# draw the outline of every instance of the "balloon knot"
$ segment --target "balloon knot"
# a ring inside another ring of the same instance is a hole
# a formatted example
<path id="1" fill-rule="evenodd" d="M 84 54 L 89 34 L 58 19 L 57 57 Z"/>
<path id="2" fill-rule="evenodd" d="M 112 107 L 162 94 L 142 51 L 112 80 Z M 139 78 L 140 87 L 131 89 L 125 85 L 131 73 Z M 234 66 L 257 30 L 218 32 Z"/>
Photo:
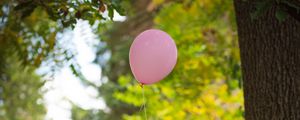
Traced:
<path id="1" fill-rule="evenodd" d="M 139 83 L 142 89 L 144 86 L 144 84 L 143 83 Z"/>

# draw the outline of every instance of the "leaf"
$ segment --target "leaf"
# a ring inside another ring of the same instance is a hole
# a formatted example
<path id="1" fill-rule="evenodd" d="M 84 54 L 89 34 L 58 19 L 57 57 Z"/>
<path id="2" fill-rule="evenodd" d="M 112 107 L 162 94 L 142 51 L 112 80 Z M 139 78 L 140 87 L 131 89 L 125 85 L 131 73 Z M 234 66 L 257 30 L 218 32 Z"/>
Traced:
<path id="1" fill-rule="evenodd" d="M 58 20 L 60 17 L 55 13 L 53 9 L 47 7 L 46 10 L 47 13 L 50 17 L 49 18 L 54 21 Z M 63 15 L 64 15 L 68 12 L 64 11 Z"/>
<path id="2" fill-rule="evenodd" d="M 21 18 L 24 18 L 30 15 L 34 10 L 37 6 L 35 5 L 31 5 L 31 6 L 23 11 L 22 14 Z"/>
<path id="3" fill-rule="evenodd" d="M 108 8 L 108 16 L 109 16 L 112 21 L 114 16 L 114 11 L 113 6 L 109 5 Z"/>
<path id="4" fill-rule="evenodd" d="M 96 85 L 88 80 L 82 73 L 80 70 L 80 66 L 77 64 L 70 64 L 70 66 L 69 66 L 73 74 L 74 75 L 80 79 L 84 86 L 85 85 L 90 85 L 95 87 Z"/>
<path id="5" fill-rule="evenodd" d="M 128 76 L 120 76 L 118 80 L 118 83 L 121 85 L 119 86 L 124 86 L 130 83 L 130 77 Z"/>
<path id="6" fill-rule="evenodd" d="M 258 18 L 259 17 L 264 13 L 272 6 L 272 2 L 270 1 L 265 1 L 261 2 L 257 2 L 255 8 L 256 6 L 256 10 L 254 12 L 250 13 L 250 16 L 252 20 L 254 20 Z"/>
<path id="7" fill-rule="evenodd" d="M 283 10 L 282 9 L 278 9 L 275 14 L 276 17 L 279 22 L 283 22 L 286 18 L 287 17 L 287 13 Z"/>
<path id="8" fill-rule="evenodd" d="M 14 9 L 15 10 L 19 10 L 24 9 L 32 4 L 33 1 L 26 1 L 28 2 L 24 2 L 17 5 Z"/>
<path id="9" fill-rule="evenodd" d="M 79 75 L 79 74 L 76 69 L 74 65 L 72 64 L 68 67 L 70 67 L 73 74 L 78 77 Z"/>
<path id="10" fill-rule="evenodd" d="M 49 46 L 48 50 L 50 51 L 53 50 L 55 44 L 55 40 L 57 39 L 55 39 L 57 32 L 53 32 L 53 34 L 52 32 L 47 41 Z"/>
<path id="11" fill-rule="evenodd" d="M 120 14 L 118 15 L 125 16 L 125 11 L 121 6 L 114 4 L 112 4 L 113 8 Z"/>

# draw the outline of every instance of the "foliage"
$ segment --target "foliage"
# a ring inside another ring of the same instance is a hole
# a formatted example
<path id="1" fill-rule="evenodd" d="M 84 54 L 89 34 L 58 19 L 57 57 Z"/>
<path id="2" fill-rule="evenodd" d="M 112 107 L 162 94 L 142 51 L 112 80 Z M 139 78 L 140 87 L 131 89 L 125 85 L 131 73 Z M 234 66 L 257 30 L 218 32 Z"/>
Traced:
<path id="1" fill-rule="evenodd" d="M 35 74 L 34 69 L 27 66 L 23 66 L 16 53 L 11 54 L 6 56 L 4 61 L 2 61 L 4 65 L 1 69 L 5 69 L 1 73 L 0 84 L 1 92 L 0 96 L 1 100 L 0 111 L 0 120 L 32 120 L 43 119 L 45 111 L 41 97 L 42 97 L 42 92 L 39 88 L 44 85 L 44 81 L 41 81 L 39 76 Z"/>
<path id="2" fill-rule="evenodd" d="M 71 111 L 72 113 L 72 117 L 71 115 L 72 120 L 99 120 L 104 119 L 106 118 L 101 118 L 101 113 L 97 111 L 89 110 L 85 110 L 75 105 L 74 104 Z"/>
<path id="3" fill-rule="evenodd" d="M 111 23 L 103 24 L 103 20 L 108 18 L 113 19 L 115 10 L 123 16 L 124 12 L 120 5 L 126 6 L 126 10 L 131 12 L 127 17 L 133 23 L 147 22 L 143 26 L 151 26 L 153 17 L 155 26 L 169 33 L 175 40 L 179 51 L 178 64 L 172 73 L 163 81 L 154 85 L 144 87 L 149 118 L 156 119 L 243 119 L 243 107 L 242 92 L 239 87 L 241 77 L 240 73 L 239 56 L 233 13 L 232 1 L 216 0 L 205 0 L 193 1 L 189 0 L 175 1 L 154 0 L 151 4 L 148 0 L 140 3 L 152 5 L 155 12 L 139 17 L 148 13 L 143 5 L 133 1 L 127 2 L 119 0 L 84 0 L 46 1 L 34 0 L 14 1 L 5 0 L 0 2 L 1 9 L 0 14 L 1 19 L 0 26 L 0 51 L 3 56 L 0 57 L 1 92 L 0 117 L 4 119 L 40 119 L 44 113 L 43 105 L 38 102 L 42 94 L 40 89 L 44 81 L 34 74 L 35 69 L 42 66 L 52 66 L 51 70 L 56 71 L 62 64 L 68 64 L 75 75 L 83 79 L 79 70 L 80 66 L 73 62 L 74 52 L 64 46 L 59 40 L 63 33 L 73 27 L 78 19 L 88 20 L 91 25 L 98 25 L 105 46 L 99 47 L 98 55 L 102 60 L 96 62 L 102 63 L 104 70 L 103 85 L 98 88 L 110 109 L 102 111 L 87 111 L 74 106 L 72 110 L 72 119 L 140 119 L 144 116 L 139 109 L 142 104 L 142 91 L 130 73 L 128 62 L 128 50 L 134 34 L 126 34 L 135 30 L 128 28 L 139 29 L 133 24 L 124 27 L 121 23 Z M 16 87 L 21 89 L 11 89 Z"/>
<path id="4" fill-rule="evenodd" d="M 88 20 L 92 25 L 98 19 L 107 19 L 102 14 L 107 10 L 110 18 L 113 19 L 114 10 L 116 10 L 119 14 L 124 15 L 124 11 L 120 6 L 120 0 L 111 0 L 113 1 L 105 0 L 70 0 L 56 1 L 58 0 L 51 1 L 29 0 L 24 0 L 26 1 L 21 1 L 17 2 L 18 4 L 13 9 L 19 13 L 21 18 L 24 18 L 30 15 L 36 8 L 40 8 L 44 10 L 50 16 L 49 18 L 54 21 L 60 20 L 63 27 L 74 26 L 76 22 L 76 19 L 83 19 Z"/>
<path id="5" fill-rule="evenodd" d="M 299 21 L 300 21 L 300 19 L 299 15 L 300 15 L 298 11 L 300 10 L 300 5 L 299 1 L 280 0 L 279 0 L 267 0 L 263 1 L 260 1 L 256 2 L 256 10 L 254 11 L 250 14 L 252 19 L 257 19 L 269 10 L 270 8 L 275 7 L 276 9 L 275 15 L 276 19 L 280 22 L 282 22 L 286 19 L 288 15 Z"/>
<path id="6" fill-rule="evenodd" d="M 66 47 L 61 39 L 64 32 L 71 30 L 79 19 L 87 20 L 91 24 L 102 21 L 108 18 L 104 15 L 107 11 L 110 14 L 115 11 L 119 12 L 119 14 L 124 14 L 124 10 L 120 6 L 122 1 L 118 0 L 109 1 L 105 0 L 49 0 L 0 0 L 0 54 L 1 52 L 0 61 L 1 91 L 0 118 L 14 120 L 22 119 L 31 120 L 42 119 L 42 117 L 45 112 L 41 103 L 40 100 L 42 96 L 40 90 L 44 82 L 39 76 L 34 74 L 36 69 L 42 66 L 46 74 L 52 74 L 64 65 L 69 65 L 76 76 L 81 77 L 80 68 L 74 60 L 73 57 L 76 53 L 71 49 Z M 108 16 L 112 19 L 113 15 Z M 14 57 L 10 55 L 14 53 Z"/>
<path id="7" fill-rule="evenodd" d="M 174 38 L 178 48 L 178 62 L 173 72 L 165 79 L 161 82 L 156 84 L 144 87 L 147 105 L 148 118 L 153 119 L 223 119 L 227 120 L 236 119 L 243 119 L 243 94 L 240 88 L 241 80 L 239 53 L 237 41 L 236 29 L 233 12 L 232 1 L 213 0 L 215 1 L 203 0 L 205 1 L 194 1 L 172 2 L 163 5 L 164 1 L 154 3 L 161 8 L 154 21 L 157 28 L 164 30 Z M 105 41 L 110 45 L 107 49 L 111 50 L 111 58 L 106 66 L 114 65 L 118 68 L 122 68 L 122 70 L 116 69 L 108 72 L 108 76 L 114 76 L 118 78 L 118 82 L 114 82 L 114 79 L 111 79 L 101 87 L 110 89 L 100 89 L 100 92 L 107 92 L 104 97 L 109 97 L 106 102 L 110 103 L 114 100 L 113 110 L 120 110 L 116 106 L 127 104 L 135 106 L 137 108 L 132 107 L 135 113 L 127 113 L 124 109 L 123 114 L 123 119 L 143 119 L 143 112 L 136 109 L 143 105 L 142 96 L 142 90 L 128 70 L 116 65 L 123 65 L 113 61 L 121 61 L 125 60 L 128 64 L 128 52 L 129 44 L 132 38 L 128 37 L 121 43 L 109 41 Z M 111 28 L 116 31 L 126 31 L 126 28 L 117 29 Z"/>
<path id="8" fill-rule="evenodd" d="M 109 12 L 117 11 L 121 14 L 124 14 L 124 10 L 120 8 L 121 1 L 117 0 L 112 1 L 102 0 L 83 1 L 79 0 L 71 1 L 41 1 L 37 0 L 15 1 L 10 1 L 7 0 L 0 2 L 0 6 L 3 8 L 0 13 L 2 20 L 0 26 L 1 31 L 0 42 L 5 45 L 1 46 L 9 45 L 14 46 L 22 57 L 24 64 L 28 64 L 33 65 L 37 67 L 44 61 L 59 61 L 70 60 L 74 55 L 71 50 L 67 50 L 60 46 L 57 40 L 64 29 L 69 28 L 69 26 L 73 27 L 78 19 L 88 20 L 92 25 L 97 21 L 103 20 L 107 19 L 101 15 L 106 11 L 106 7 L 110 8 Z M 55 59 L 61 57 L 65 59 Z"/>

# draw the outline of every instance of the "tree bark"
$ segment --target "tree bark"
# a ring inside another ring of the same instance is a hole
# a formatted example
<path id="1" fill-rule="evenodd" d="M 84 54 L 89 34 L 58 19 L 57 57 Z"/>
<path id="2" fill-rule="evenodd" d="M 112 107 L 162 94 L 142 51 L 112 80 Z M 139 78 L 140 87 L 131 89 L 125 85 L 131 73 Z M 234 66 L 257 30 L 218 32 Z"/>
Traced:
<path id="1" fill-rule="evenodd" d="M 250 13 L 254 11 L 255 5 L 253 0 L 234 0 L 237 21 L 239 41 L 241 56 L 243 80 L 245 104 L 245 118 L 248 120 L 300 120 L 300 22 L 289 16 L 285 21 L 280 23 L 275 16 L 275 12 L 276 6 L 272 7 L 256 20 L 251 20 Z"/>

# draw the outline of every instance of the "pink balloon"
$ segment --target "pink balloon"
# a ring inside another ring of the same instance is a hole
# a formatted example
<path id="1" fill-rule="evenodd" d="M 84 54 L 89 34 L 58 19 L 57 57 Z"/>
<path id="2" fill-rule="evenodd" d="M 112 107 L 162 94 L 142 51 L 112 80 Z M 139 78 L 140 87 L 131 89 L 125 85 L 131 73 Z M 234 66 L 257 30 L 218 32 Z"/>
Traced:
<path id="1" fill-rule="evenodd" d="M 130 66 L 134 76 L 141 84 L 146 84 L 144 85 L 156 83 L 164 78 L 171 72 L 175 65 L 177 60 L 177 50 L 176 45 L 172 38 L 166 33 L 160 30 L 152 29 L 143 32 L 136 37 L 131 46 L 129 56 Z"/>

